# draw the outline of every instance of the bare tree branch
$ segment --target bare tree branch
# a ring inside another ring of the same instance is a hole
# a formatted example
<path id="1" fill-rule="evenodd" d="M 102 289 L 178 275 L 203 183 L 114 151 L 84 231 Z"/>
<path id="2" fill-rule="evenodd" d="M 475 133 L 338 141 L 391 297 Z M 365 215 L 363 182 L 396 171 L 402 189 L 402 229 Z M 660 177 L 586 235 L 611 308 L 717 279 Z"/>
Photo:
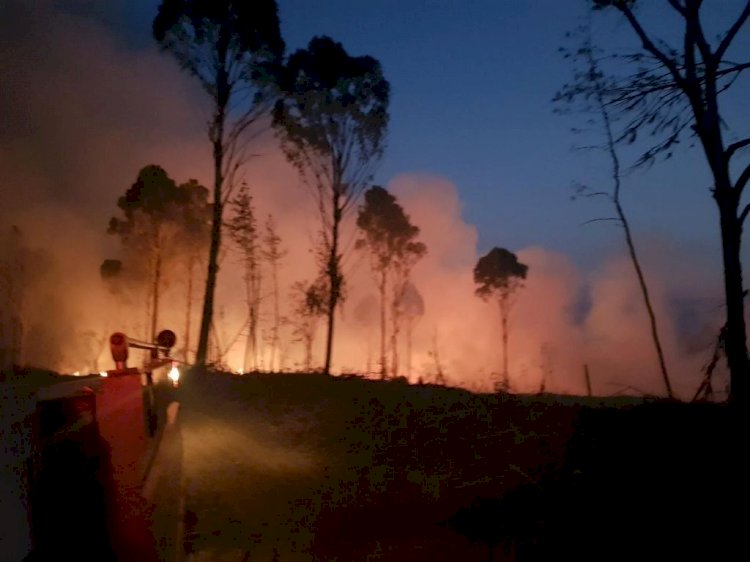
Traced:
<path id="1" fill-rule="evenodd" d="M 669 4 L 682 16 L 684 37 L 683 52 L 651 38 L 638 20 L 632 6 L 641 3 L 630 0 L 596 0 L 596 7 L 614 7 L 628 22 L 646 54 L 653 55 L 670 74 L 673 87 L 657 78 L 659 71 L 651 67 L 647 57 L 628 55 L 619 58 L 638 66 L 637 72 L 620 80 L 609 80 L 606 92 L 607 106 L 617 110 L 618 116 L 627 120 L 616 142 L 634 143 L 644 131 L 659 139 L 640 158 L 639 164 L 649 164 L 660 153 L 671 154 L 671 149 L 688 126 L 699 139 L 713 179 L 712 191 L 721 216 L 722 250 L 726 307 L 726 355 L 731 381 L 730 403 L 744 407 L 750 398 L 746 378 L 750 367 L 748 358 L 741 257 L 742 223 L 750 212 L 748 205 L 741 208 L 741 196 L 750 179 L 750 165 L 744 168 L 736 182 L 732 183 L 729 159 L 739 150 L 750 144 L 750 140 L 741 140 L 725 147 L 722 130 L 726 125 L 719 109 L 719 94 L 726 91 L 743 71 L 750 68 L 750 62 L 736 63 L 724 60 L 730 45 L 750 18 L 750 3 L 746 0 L 744 9 L 722 39 L 717 40 L 718 48 L 714 53 L 703 35 L 700 11 L 702 0 L 669 0 Z M 579 87 L 566 92 L 566 100 L 581 98 L 586 102 L 592 94 L 590 89 Z M 639 96 L 639 91 L 647 88 L 656 90 Z M 612 89 L 612 85 L 626 84 L 622 90 Z"/>
<path id="2" fill-rule="evenodd" d="M 714 55 L 714 60 L 712 61 L 715 66 L 719 66 L 718 65 L 734 39 L 738 32 L 742 27 L 750 16 L 750 2 L 748 2 L 736 21 L 729 30 L 717 49 Z"/>
<path id="3" fill-rule="evenodd" d="M 592 223 L 601 222 L 609 222 L 607 221 L 621 222 L 619 218 L 613 217 L 606 217 L 604 218 L 600 218 L 590 219 L 581 224 L 583 225 L 587 225 Z"/>
<path id="4" fill-rule="evenodd" d="M 646 50 L 655 56 L 669 71 L 676 83 L 682 88 L 684 84 L 684 79 L 680 73 L 677 65 L 674 60 L 669 58 L 665 53 L 658 48 L 648 36 L 645 31 L 628 6 L 625 3 L 619 2 L 614 5 L 622 12 L 641 41 L 644 48 Z"/>
<path id="5" fill-rule="evenodd" d="M 729 161 L 733 157 L 734 153 L 743 148 L 750 145 L 750 137 L 749 137 L 731 144 L 727 148 L 725 152 L 726 156 L 726 160 Z"/>
<path id="6" fill-rule="evenodd" d="M 741 72 L 750 68 L 750 62 L 745 62 L 743 63 L 735 63 L 730 67 L 721 69 L 716 72 L 717 77 L 721 77 L 734 72 Z"/>
<path id="7" fill-rule="evenodd" d="M 677 0 L 669 0 L 670 5 L 677 11 L 682 15 L 684 16 L 686 12 L 685 7 L 680 4 Z"/>
<path id="8" fill-rule="evenodd" d="M 710 60 L 712 56 L 711 48 L 705 37 L 701 23 L 699 12 L 701 6 L 701 2 L 693 2 L 693 5 L 689 6 L 690 13 L 685 14 L 686 26 L 686 30 L 689 30 L 694 36 L 695 42 L 700 50 L 701 56 L 705 62 L 706 61 Z M 714 65 L 714 70 L 717 68 Z M 687 55 L 687 50 L 685 54 Z"/>
<path id="9" fill-rule="evenodd" d="M 750 178 L 750 165 L 748 165 L 743 171 L 736 182 L 734 188 L 736 190 L 738 199 L 740 197 Z"/>
<path id="10" fill-rule="evenodd" d="M 740 215 L 738 220 L 740 227 L 742 227 L 747 216 L 750 211 L 750 204 L 747 204 L 743 209 Z"/>

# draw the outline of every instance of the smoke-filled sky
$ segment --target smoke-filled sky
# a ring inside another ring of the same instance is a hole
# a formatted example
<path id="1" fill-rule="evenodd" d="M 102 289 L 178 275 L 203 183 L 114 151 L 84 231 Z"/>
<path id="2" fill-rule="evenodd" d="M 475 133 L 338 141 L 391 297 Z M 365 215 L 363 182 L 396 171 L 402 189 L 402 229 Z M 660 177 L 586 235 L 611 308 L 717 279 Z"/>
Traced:
<path id="1" fill-rule="evenodd" d="M 572 72 L 556 49 L 565 43 L 564 34 L 585 20 L 584 2 L 489 0 L 377 0 L 372 2 L 280 0 L 279 11 L 288 52 L 305 45 L 313 35 L 330 34 L 353 55 L 369 54 L 379 59 L 392 88 L 391 121 L 387 153 L 375 181 L 394 192 L 421 231 L 429 254 L 414 270 L 415 283 L 424 296 L 427 312 L 415 330 L 414 369 L 426 375 L 435 369 L 435 348 L 448 376 L 469 386 L 483 387 L 499 362 L 495 310 L 473 296 L 471 271 L 478 258 L 494 246 L 506 246 L 530 266 L 529 279 L 514 311 L 511 362 L 518 389 L 534 390 L 543 372 L 552 372 L 550 388 L 579 392 L 582 365 L 588 362 L 603 394 L 629 386 L 652 392 L 661 392 L 635 282 L 624 253 L 621 231 L 610 222 L 583 223 L 612 214 L 603 201 L 571 198 L 574 182 L 606 187 L 608 164 L 600 152 L 573 149 L 600 139 L 570 134 L 584 117 L 554 115 L 551 99 Z M 46 250 L 56 258 L 35 283 L 36 291 L 25 303 L 28 327 L 53 316 L 63 319 L 45 341 L 76 332 L 100 334 L 135 321 L 113 313 L 102 319 L 112 297 L 98 285 L 100 260 L 117 252 L 117 241 L 104 233 L 117 201 L 145 164 L 158 163 L 179 183 L 193 177 L 210 185 L 211 155 L 204 128 L 209 105 L 198 85 L 155 47 L 150 27 L 158 2 L 67 0 L 0 0 L 0 168 L 3 172 L 0 207 L 3 224 L 19 224 L 31 247 Z M 683 395 L 693 389 L 721 316 L 721 285 L 717 213 L 708 189 L 710 179 L 699 151 L 687 144 L 672 160 L 626 174 L 624 199 L 661 314 L 668 357 Z M 295 171 L 284 161 L 271 134 L 258 139 L 244 177 L 254 191 L 260 215 L 274 213 L 289 251 L 282 284 L 314 276 L 309 247 L 317 227 Z M 360 369 L 374 350 L 377 326 L 362 321 L 354 311 L 374 293 L 366 260 L 350 257 L 351 289 L 335 354 L 338 368 Z M 226 255 L 219 301 L 227 340 L 242 321 L 232 297 L 240 280 L 232 272 L 236 258 Z M 748 133 L 749 82 L 743 77 L 729 100 L 728 140 Z M 604 17 L 594 19 L 596 35 L 628 45 L 627 30 L 619 19 Z M 729 0 L 705 3 L 717 14 L 708 21 L 718 29 L 744 2 Z M 659 32 L 670 39 L 667 10 L 650 6 L 646 21 L 659 21 Z M 60 369 L 79 369 L 70 351 L 40 360 Z M 750 53 L 750 33 L 742 34 L 732 57 Z M 169 289 L 178 300 L 179 282 Z"/>

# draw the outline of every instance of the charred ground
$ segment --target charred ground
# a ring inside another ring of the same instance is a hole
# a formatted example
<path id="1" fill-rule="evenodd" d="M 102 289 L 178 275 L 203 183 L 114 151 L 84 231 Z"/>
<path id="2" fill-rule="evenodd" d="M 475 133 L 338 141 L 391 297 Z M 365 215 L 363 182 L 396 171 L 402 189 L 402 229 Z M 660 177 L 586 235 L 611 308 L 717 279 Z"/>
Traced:
<path id="1" fill-rule="evenodd" d="M 238 376 L 220 373 L 190 378 L 180 390 L 186 496 L 186 534 L 189 549 L 201 554 L 199 560 L 253 559 L 266 560 L 543 560 L 561 556 L 577 559 L 630 559 L 654 556 L 671 558 L 711 553 L 712 560 L 737 547 L 739 519 L 732 513 L 739 504 L 740 483 L 734 420 L 723 405 L 644 401 L 638 398 L 586 398 L 552 395 L 475 394 L 455 388 L 304 374 Z"/>

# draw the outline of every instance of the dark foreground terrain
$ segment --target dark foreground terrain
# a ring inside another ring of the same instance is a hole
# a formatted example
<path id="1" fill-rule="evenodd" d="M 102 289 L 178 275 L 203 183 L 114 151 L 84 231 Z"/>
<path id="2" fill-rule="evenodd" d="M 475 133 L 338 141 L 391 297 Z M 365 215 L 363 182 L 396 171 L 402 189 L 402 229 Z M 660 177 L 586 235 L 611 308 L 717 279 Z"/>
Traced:
<path id="1" fill-rule="evenodd" d="M 647 402 L 637 399 L 590 399 L 547 395 L 539 396 L 476 395 L 463 390 L 311 375 L 209 375 L 190 377 L 180 389 L 187 546 L 195 561 L 244 560 L 434 561 L 439 560 L 740 560 L 747 549 L 742 538 L 747 517 L 746 488 L 739 452 L 745 447 L 727 409 L 720 405 Z"/>

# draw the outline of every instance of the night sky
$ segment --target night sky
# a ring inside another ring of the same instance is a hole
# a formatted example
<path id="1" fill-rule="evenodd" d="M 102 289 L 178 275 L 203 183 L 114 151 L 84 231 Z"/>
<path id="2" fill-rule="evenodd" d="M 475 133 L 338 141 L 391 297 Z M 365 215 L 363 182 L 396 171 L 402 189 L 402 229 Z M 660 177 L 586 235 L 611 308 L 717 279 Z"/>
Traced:
<path id="1" fill-rule="evenodd" d="M 458 337 L 476 330 L 476 318 L 488 315 L 474 295 L 470 277 L 475 260 L 494 246 L 505 247 L 532 261 L 528 305 L 539 309 L 524 311 L 530 355 L 547 339 L 570 351 L 590 345 L 603 356 L 599 329 L 613 328 L 611 358 L 643 327 L 621 231 L 613 222 L 584 223 L 613 215 L 603 199 L 572 199 L 576 183 L 609 190 L 609 163 L 604 152 L 576 148 L 602 142 L 597 133 L 574 135 L 570 128 L 587 126 L 585 115 L 556 115 L 551 99 L 572 75 L 572 66 L 557 50 L 568 43 L 564 35 L 589 18 L 585 2 L 486 0 L 454 1 L 380 0 L 372 2 L 280 0 L 279 11 L 287 52 L 304 47 L 313 35 L 331 35 L 353 55 L 370 55 L 380 60 L 392 90 L 388 148 L 374 182 L 393 187 L 422 226 L 430 251 L 418 274 L 433 296 L 434 324 L 453 326 Z M 209 111 L 206 95 L 167 53 L 160 53 L 150 31 L 159 1 L 103 2 L 80 0 L 26 2 L 5 0 L 0 25 L 0 72 L 5 80 L 0 92 L 0 165 L 6 178 L 0 193 L 0 219 L 21 225 L 32 245 L 77 250 L 63 289 L 79 289 L 98 280 L 94 269 L 118 247 L 104 232 L 118 196 L 131 184 L 140 167 L 154 162 L 163 165 L 179 182 L 193 176 L 210 186 L 211 154 L 204 127 Z M 686 137 L 672 159 L 638 170 L 625 169 L 623 199 L 645 267 L 675 333 L 674 355 L 681 358 L 685 349 L 705 349 L 713 340 L 723 301 L 717 210 L 709 191 L 710 179 L 702 152 Z M 299 198 L 299 179 L 268 138 L 247 169 L 247 180 L 262 192 L 259 198 L 291 229 L 300 255 L 306 255 L 312 226 L 301 225 L 309 218 L 293 205 Z M 742 76 L 723 100 L 727 142 L 747 136 L 750 105 L 748 76 Z M 597 14 L 591 19 L 595 38 L 610 46 L 637 50 L 626 24 L 613 14 Z M 677 41 L 667 3 L 648 3 L 641 16 L 660 37 Z M 709 32 L 725 29 L 744 1 L 705 2 Z M 750 35 L 743 30 L 728 57 L 737 60 L 748 60 Z M 620 152 L 626 167 L 648 146 L 649 138 Z M 701 343 L 693 348 L 683 335 L 701 332 Z M 457 344 L 456 357 L 482 356 Z M 430 325 L 424 322 L 424 346 L 431 345 Z M 289 283 L 309 273 L 289 270 Z M 538 333 L 543 319 L 551 326 L 549 335 Z M 699 353 L 692 362 L 698 366 L 706 359 Z M 464 313 L 468 307 L 477 307 L 476 317 Z M 445 294 L 455 290 L 451 307 Z M 367 277 L 359 285 L 369 291 Z M 580 358 L 570 358 L 574 370 Z"/>
<path id="2" fill-rule="evenodd" d="M 457 185 L 467 222 L 477 225 L 481 252 L 497 244 L 515 248 L 538 245 L 566 252 L 583 265 L 591 264 L 619 242 L 619 233 L 611 224 L 581 225 L 589 219 L 609 215 L 605 202 L 571 201 L 574 181 L 600 187 L 607 181 L 607 162 L 600 153 L 574 150 L 578 146 L 597 142 L 597 137 L 571 135 L 570 127 L 581 126 L 583 118 L 555 116 L 550 99 L 570 75 L 571 67 L 556 50 L 565 43 L 564 34 L 585 20 L 585 2 L 546 0 L 471 0 L 464 2 L 445 0 L 379 0 L 371 2 L 280 0 L 279 7 L 283 35 L 289 52 L 304 45 L 313 35 L 327 34 L 338 40 L 353 54 L 369 54 L 381 60 L 392 90 L 389 148 L 376 180 L 385 184 L 397 174 L 416 172 L 444 177 Z M 715 210 L 708 191 L 708 174 L 698 151 L 685 149 L 671 161 L 627 176 L 625 200 L 637 233 L 710 254 L 716 254 L 718 239 Z M 139 54 L 157 52 L 150 29 L 158 0 L 101 3 L 82 0 L 38 4 L 55 4 L 57 13 L 72 13 L 110 33 L 118 47 Z M 630 44 L 627 31 L 620 20 L 597 16 L 593 23 L 602 35 Z M 747 96 L 733 95 L 731 109 L 747 116 L 750 105 Z M 663 36 L 668 38 L 668 7 L 654 12 Z M 719 12 L 731 18 L 743 2 L 721 0 Z M 750 37 L 737 37 L 734 55 L 750 50 Z M 203 95 L 193 83 L 196 97 Z"/>
<path id="3" fill-rule="evenodd" d="M 323 364 L 325 336 L 321 317 L 309 315 L 309 290 L 321 276 L 319 208 L 282 152 L 270 126 L 253 139 L 251 158 L 234 187 L 246 179 L 259 225 L 275 224 L 283 253 L 277 268 L 262 261 L 263 290 L 252 308 L 240 245 L 224 229 L 208 356 L 212 369 L 238 375 L 181 381 L 186 408 L 196 408 L 178 427 L 170 404 L 171 460 L 151 474 L 166 475 L 184 513 L 176 516 L 198 558 L 223 552 L 285 559 L 285 552 L 307 553 L 306 542 L 343 549 L 372 539 L 373 553 L 397 556 L 424 531 L 439 558 L 454 541 L 450 512 L 465 500 L 491 554 L 499 535 L 487 522 L 503 514 L 499 529 L 522 545 L 581 553 L 648 552 L 655 537 L 669 559 L 680 559 L 675 550 L 731 548 L 739 543 L 734 421 L 717 409 L 677 409 L 678 403 L 650 403 L 617 416 L 596 407 L 577 419 L 578 400 L 512 399 L 425 389 L 424 382 L 481 393 L 496 391 L 500 370 L 513 393 L 601 397 L 630 395 L 690 400 L 710 377 L 715 401 L 730 396 L 729 372 L 720 354 L 738 357 L 727 320 L 718 215 L 703 150 L 686 134 L 671 158 L 635 170 L 631 164 L 655 141 L 646 135 L 620 150 L 625 208 L 648 285 L 670 383 L 666 392 L 643 302 L 623 236 L 606 199 L 576 196 L 575 185 L 611 191 L 611 169 L 600 130 L 582 114 L 556 112 L 553 97 L 573 76 L 573 64 L 558 51 L 573 44 L 565 34 L 589 22 L 595 42 L 619 53 L 640 51 L 629 26 L 614 10 L 591 14 L 591 0 L 277 0 L 287 55 L 321 34 L 335 38 L 352 55 L 378 58 L 391 88 L 388 146 L 373 181 L 395 194 L 428 250 L 409 272 L 411 294 L 420 296 L 412 315 L 391 313 L 392 336 L 385 350 L 387 295 L 396 312 L 401 298 L 378 291 L 373 256 L 358 250 L 354 212 L 341 225 L 343 296 L 336 313 L 331 374 L 380 378 L 390 353 L 394 374 L 420 386 L 382 385 L 365 388 L 307 376 Z M 5 365 L 50 369 L 61 374 L 96 374 L 113 366 L 107 337 L 115 331 L 143 341 L 164 327 L 178 334 L 173 356 L 191 364 L 206 276 L 187 266 L 205 257 L 198 249 L 152 243 L 158 255 L 107 232 L 119 200 L 146 165 L 159 164 L 176 181 L 213 185 L 212 153 L 205 129 L 212 109 L 208 95 L 153 39 L 151 26 L 160 0 L 0 0 L 0 356 Z M 1 450 L 16 459 L 0 462 L 1 520 L 17 560 L 31 547 L 27 509 L 47 492 L 28 494 L 25 485 L 39 480 L 37 447 L 22 430 L 36 425 L 7 416 L 34 411 L 25 380 L 14 408 L 0 410 L 17 443 Z M 477 299 L 476 263 L 495 246 L 511 250 L 529 271 L 510 298 L 512 314 L 500 320 L 498 301 Z M 750 72 L 745 71 L 721 99 L 725 145 L 750 136 Z M 677 22 L 667 0 L 640 0 L 635 8 L 648 33 L 681 48 Z M 709 42 L 730 26 L 748 0 L 704 0 L 703 21 Z M 745 24 L 724 58 L 733 62 L 750 62 L 750 23 Z M 48 487 L 65 493 L 47 500 L 58 508 L 84 488 L 62 486 L 62 476 Z M 104 276 L 104 260 L 122 260 L 122 275 Z M 734 174 L 750 162 L 750 146 L 732 160 Z M 48 519 L 72 539 L 80 518 L 60 527 L 57 515 Z M 750 275 L 750 242 L 744 236 L 744 285 Z M 106 453 L 119 476 L 117 446 Z M 741 284 L 735 283 L 736 309 L 741 309 Z M 120 409 L 122 387 L 110 386 Z M 312 326 L 301 338 L 300 319 Z M 370 512 L 376 525 L 360 524 Z M 257 317 L 259 334 L 247 329 Z"/>

